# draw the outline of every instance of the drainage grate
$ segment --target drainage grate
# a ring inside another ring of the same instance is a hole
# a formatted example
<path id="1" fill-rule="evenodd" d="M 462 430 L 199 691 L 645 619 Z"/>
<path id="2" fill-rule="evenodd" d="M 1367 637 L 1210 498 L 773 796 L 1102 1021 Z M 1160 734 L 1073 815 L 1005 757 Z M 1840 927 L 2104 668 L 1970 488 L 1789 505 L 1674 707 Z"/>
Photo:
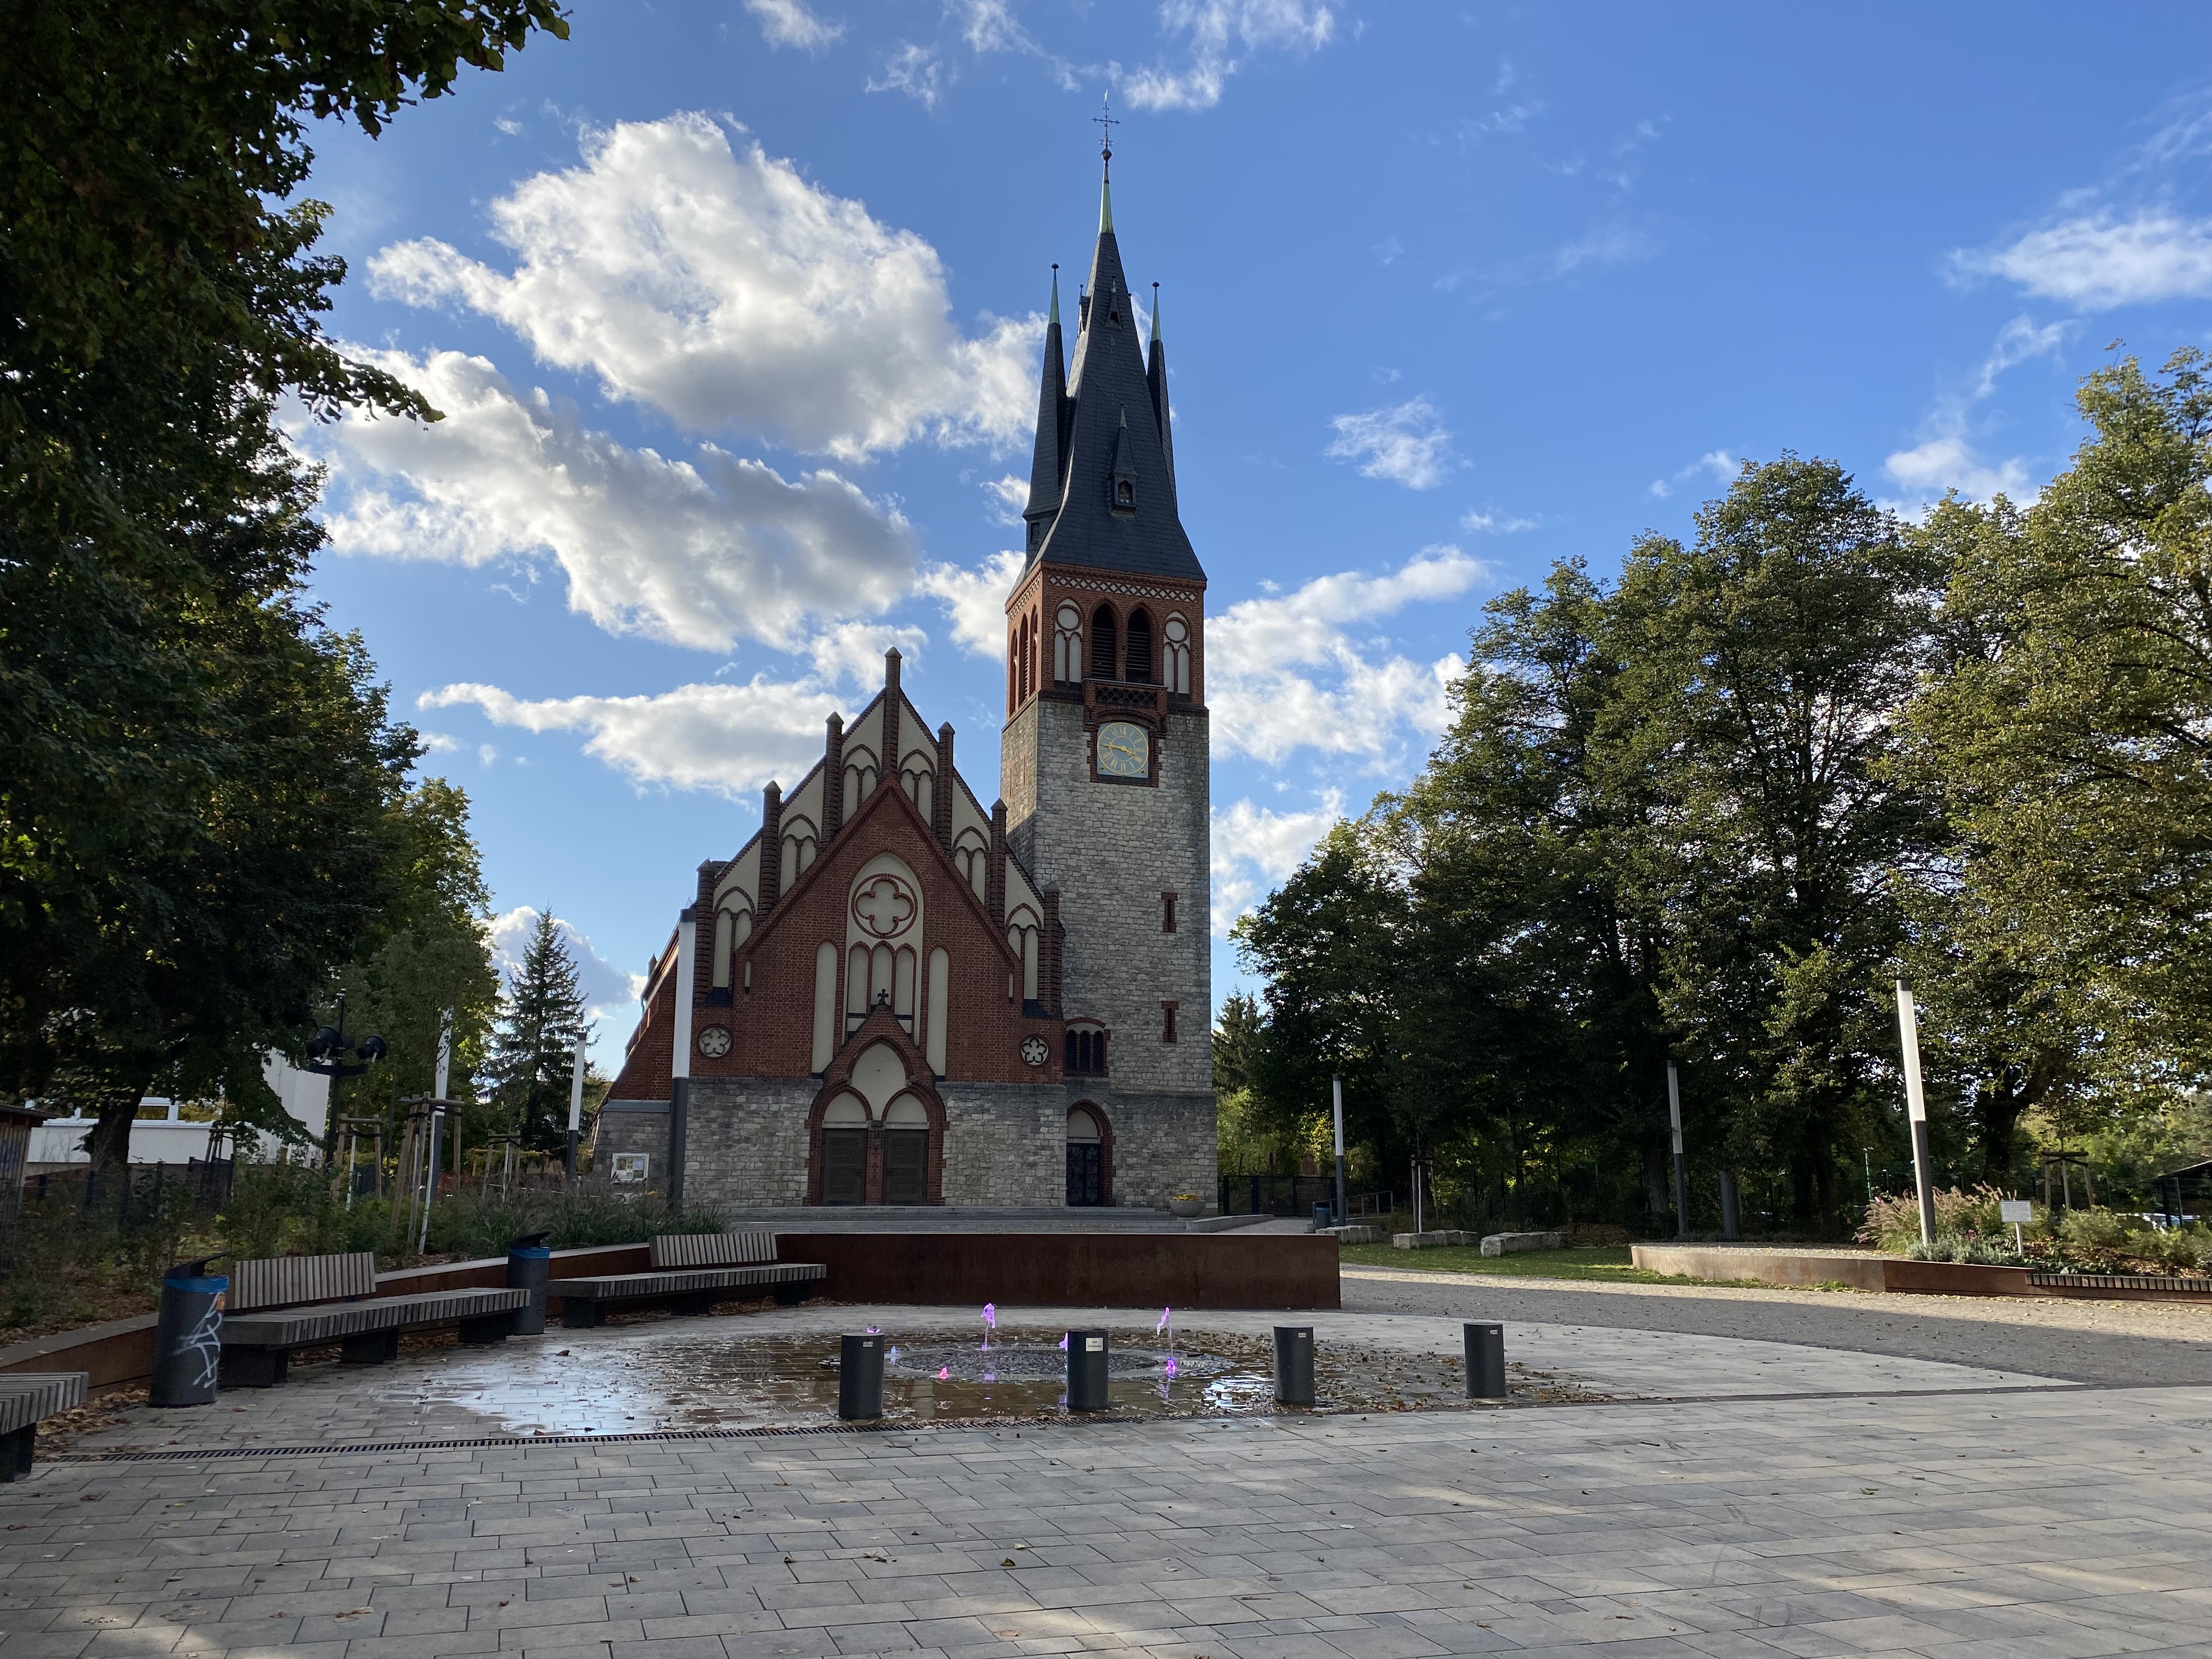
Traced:
<path id="1" fill-rule="evenodd" d="M 2148 1274 L 2035 1272 L 2030 1274 L 2029 1284 L 2039 1288 L 2154 1291 L 2193 1296 L 2212 1296 L 2212 1279 Z"/>

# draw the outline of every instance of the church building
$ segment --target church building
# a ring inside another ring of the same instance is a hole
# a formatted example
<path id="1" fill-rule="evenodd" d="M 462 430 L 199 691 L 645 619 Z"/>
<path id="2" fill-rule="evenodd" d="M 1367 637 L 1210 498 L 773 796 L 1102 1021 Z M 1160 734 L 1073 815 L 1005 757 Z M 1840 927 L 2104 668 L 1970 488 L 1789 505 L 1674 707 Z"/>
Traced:
<path id="1" fill-rule="evenodd" d="M 1043 359 L 1023 571 L 1006 602 L 1006 720 L 1000 737 L 1002 799 L 985 807 L 957 769 L 952 726 L 931 727 L 902 689 L 898 653 L 888 653 L 883 692 L 849 723 L 828 714 L 821 759 L 789 792 L 764 788 L 760 831 L 732 856 L 702 863 L 667 951 L 652 963 L 641 1018 L 596 1132 L 597 1168 L 710 1205 L 1155 1206 L 1180 1193 L 1213 1196 L 1217 1166 L 1210 1043 L 1208 714 L 1205 703 L 1204 574 L 1179 519 L 1158 303 L 1145 349 L 1113 228 L 1109 179 L 1102 188 L 1099 234 L 1068 360 L 1055 275 Z"/>

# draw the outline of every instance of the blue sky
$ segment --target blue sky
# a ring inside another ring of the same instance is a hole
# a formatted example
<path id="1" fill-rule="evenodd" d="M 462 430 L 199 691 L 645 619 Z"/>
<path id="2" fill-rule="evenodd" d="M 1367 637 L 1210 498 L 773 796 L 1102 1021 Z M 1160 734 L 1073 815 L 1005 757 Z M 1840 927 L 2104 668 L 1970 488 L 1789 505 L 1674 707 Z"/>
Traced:
<path id="1" fill-rule="evenodd" d="M 1316 835 L 1419 765 L 1483 600 L 1571 554 L 1608 573 L 1640 531 L 1680 532 L 1738 462 L 1790 450 L 1839 459 L 1874 495 L 1912 511 L 1943 491 L 2031 496 L 2080 441 L 2071 389 L 2118 339 L 2150 360 L 2201 340 L 2212 288 L 2212 69 L 2201 7 L 1444 5 L 1302 0 L 1172 0 L 1158 9 L 1058 0 L 726 0 L 703 5 L 579 3 L 568 43 L 544 40 L 369 140 L 326 130 L 313 190 L 336 207 L 328 243 L 350 262 L 333 328 L 422 387 L 448 418 L 433 428 L 351 419 L 302 438 L 332 469 L 318 591 L 336 625 L 361 629 L 440 770 L 468 788 L 507 940 L 538 907 L 577 931 L 609 1064 L 630 1029 L 632 978 L 665 941 L 700 860 L 729 856 L 757 828 L 761 782 L 805 770 L 829 711 L 866 702 L 895 643 L 918 707 L 958 728 L 963 769 L 987 800 L 995 791 L 1005 552 L 1020 541 L 1001 480 L 1026 477 L 1042 312 L 1055 259 L 1072 297 L 1095 237 L 1099 100 L 1113 93 L 1116 224 L 1133 287 L 1160 283 L 1182 513 L 1207 572 L 1218 931 L 1291 868 Z M 1226 940 L 1217 942 L 1216 995 L 1237 982 Z"/>

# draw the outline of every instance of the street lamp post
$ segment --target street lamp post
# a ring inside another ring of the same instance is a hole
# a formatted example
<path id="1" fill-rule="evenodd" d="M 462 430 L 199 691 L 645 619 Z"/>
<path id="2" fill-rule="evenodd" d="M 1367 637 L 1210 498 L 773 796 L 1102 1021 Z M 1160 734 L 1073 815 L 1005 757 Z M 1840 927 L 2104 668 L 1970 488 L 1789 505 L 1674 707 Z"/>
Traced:
<path id="1" fill-rule="evenodd" d="M 337 1093 L 340 1079 L 364 1074 L 389 1052 L 385 1038 L 374 1035 L 357 1040 L 345 1033 L 346 993 L 341 988 L 336 1000 L 336 1024 L 319 1027 L 307 1046 L 307 1071 L 331 1079 L 326 1101 L 325 1162 L 333 1157 L 338 1139 Z M 350 1152 L 344 1176 L 350 1198 L 352 1176 Z"/>

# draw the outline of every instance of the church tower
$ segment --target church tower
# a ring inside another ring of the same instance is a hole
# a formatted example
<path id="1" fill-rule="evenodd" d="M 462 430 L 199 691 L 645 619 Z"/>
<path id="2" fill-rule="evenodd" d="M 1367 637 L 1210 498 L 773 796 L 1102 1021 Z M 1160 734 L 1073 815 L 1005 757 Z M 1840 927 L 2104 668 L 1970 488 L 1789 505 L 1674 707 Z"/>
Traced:
<path id="1" fill-rule="evenodd" d="M 1088 282 L 1079 297 L 1073 365 L 1066 364 L 1056 273 L 1043 356 L 1024 571 L 1006 605 L 1008 668 L 1001 775 L 1010 848 L 1045 890 L 1058 890 L 1059 970 L 1072 1091 L 1089 1067 L 1093 1095 L 1112 1115 L 1115 1139 L 1180 1169 L 1213 1169 L 1215 1129 L 1210 1053 L 1209 722 L 1205 700 L 1204 572 L 1179 520 L 1161 319 L 1155 284 L 1147 353 L 1115 234 L 1109 173 L 1102 184 L 1099 230 Z"/>

